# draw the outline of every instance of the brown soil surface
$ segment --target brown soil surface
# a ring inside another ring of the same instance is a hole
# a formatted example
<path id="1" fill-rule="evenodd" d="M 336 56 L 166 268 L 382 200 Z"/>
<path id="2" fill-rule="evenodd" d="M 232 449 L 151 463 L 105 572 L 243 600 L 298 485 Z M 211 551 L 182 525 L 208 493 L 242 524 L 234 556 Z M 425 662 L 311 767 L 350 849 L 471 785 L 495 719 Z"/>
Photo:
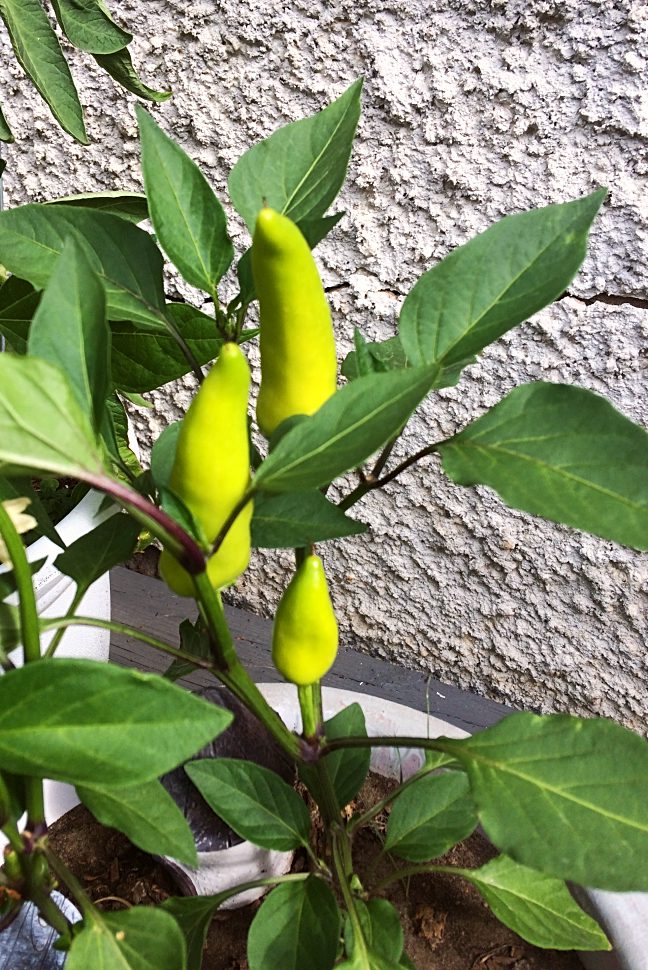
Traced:
<path id="1" fill-rule="evenodd" d="M 405 950 L 418 970 L 583 970 L 576 954 L 536 949 L 495 920 L 475 889 L 456 877 L 438 874 L 392 883 L 385 894 L 400 912 L 405 932 Z M 121 909 L 125 904 L 155 904 L 178 892 L 170 875 L 158 862 L 133 847 L 124 836 L 97 823 L 81 805 L 50 827 L 51 845 L 85 887 L 90 897 L 107 910 Z M 240 910 L 217 913 L 210 929 L 201 970 L 247 970 L 245 944 L 246 932 L 260 904 L 256 903 Z M 374 864 L 383 837 L 386 815 L 378 818 L 373 828 L 359 833 L 354 848 L 361 880 L 373 866 L 373 882 L 391 872 L 396 861 L 386 857 Z M 492 858 L 496 850 L 477 832 L 442 858 L 445 864 L 476 868 Z M 372 774 L 353 808 L 361 811 L 385 795 L 391 783 Z M 298 855 L 294 869 L 303 869 L 306 861 Z"/>

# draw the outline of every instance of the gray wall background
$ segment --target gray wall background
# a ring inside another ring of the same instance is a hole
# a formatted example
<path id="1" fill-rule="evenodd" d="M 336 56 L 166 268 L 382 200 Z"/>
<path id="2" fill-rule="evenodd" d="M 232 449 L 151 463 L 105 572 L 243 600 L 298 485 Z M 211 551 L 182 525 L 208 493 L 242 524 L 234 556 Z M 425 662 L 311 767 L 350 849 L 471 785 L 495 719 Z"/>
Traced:
<path id="1" fill-rule="evenodd" d="M 454 247 L 505 214 L 578 196 L 604 184 L 611 191 L 596 225 L 586 265 L 564 298 L 488 350 L 457 387 L 442 392 L 422 406 L 398 450 L 402 455 L 463 426 L 520 382 L 540 379 L 576 383 L 605 394 L 627 415 L 647 426 L 648 270 L 646 264 L 648 95 L 647 90 L 648 8 L 642 0 L 332 0 L 255 0 L 113 0 L 112 11 L 136 32 L 135 59 L 147 81 L 173 87 L 174 98 L 153 113 L 201 165 L 224 203 L 227 172 L 246 147 L 280 125 L 322 107 L 359 75 L 365 76 L 364 112 L 341 205 L 348 215 L 317 253 L 335 313 L 341 358 L 348 349 L 354 324 L 373 340 L 391 336 L 402 299 L 421 273 Z M 464 490 L 447 482 L 430 459 L 357 508 L 373 533 L 323 548 L 346 643 L 513 704 L 544 711 L 605 714 L 642 731 L 646 729 L 648 556 L 510 511 L 487 489 Z M 28 88 L 3 41 L 1 74 L 2 95 L 19 142 L 7 150 L 6 205 L 85 190 L 140 187 L 137 135 L 132 103 L 83 56 L 71 55 L 93 142 L 88 150 L 71 144 Z M 230 596 L 238 603 L 270 616 L 289 574 L 290 554 L 256 554 L 249 572 Z M 144 445 L 185 408 L 190 380 L 152 395 L 156 411 L 134 415 Z M 247 246 L 244 228 L 228 206 L 237 251 Z M 199 295 L 171 278 L 168 289 L 198 301 Z"/>

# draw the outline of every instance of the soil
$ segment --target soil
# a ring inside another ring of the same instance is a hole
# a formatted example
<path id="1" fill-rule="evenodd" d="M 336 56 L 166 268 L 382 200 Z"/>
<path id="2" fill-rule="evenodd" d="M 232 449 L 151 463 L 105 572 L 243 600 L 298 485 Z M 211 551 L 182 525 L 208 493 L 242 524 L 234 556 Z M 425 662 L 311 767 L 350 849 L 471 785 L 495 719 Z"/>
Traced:
<path id="1" fill-rule="evenodd" d="M 534 948 L 498 922 L 473 887 L 450 875 L 438 874 L 392 883 L 384 894 L 400 912 L 405 932 L 405 950 L 418 970 L 583 970 L 575 954 Z M 160 903 L 169 896 L 179 894 L 171 875 L 159 862 L 132 846 L 122 834 L 102 826 L 80 805 L 49 828 L 52 847 L 84 885 L 91 899 L 104 910 L 116 910 L 132 904 L 144 905 Z M 217 913 L 210 928 L 201 970 L 247 970 L 245 943 L 248 928 L 259 907 L 259 902 L 238 910 Z M 377 818 L 374 827 L 357 834 L 354 850 L 361 880 L 374 865 L 373 882 L 392 871 L 395 860 L 385 857 L 375 864 L 387 820 L 385 814 Z M 496 854 L 494 848 L 477 832 L 443 857 L 444 864 L 473 868 L 481 866 Z M 361 811 L 383 797 L 394 783 L 372 774 L 352 808 Z M 293 870 L 305 869 L 306 859 L 297 853 Z"/>

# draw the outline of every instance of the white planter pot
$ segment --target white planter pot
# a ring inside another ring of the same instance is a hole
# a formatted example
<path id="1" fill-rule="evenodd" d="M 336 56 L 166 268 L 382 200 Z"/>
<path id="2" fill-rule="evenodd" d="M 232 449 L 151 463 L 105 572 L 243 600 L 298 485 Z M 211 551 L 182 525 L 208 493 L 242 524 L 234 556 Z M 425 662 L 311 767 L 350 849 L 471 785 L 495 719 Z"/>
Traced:
<path id="1" fill-rule="evenodd" d="M 582 953 L 580 958 L 586 970 L 648 970 L 648 893 L 618 893 L 585 889 L 580 901 L 603 926 L 614 948 L 614 952 Z M 324 687 L 323 692 L 324 717 L 329 718 L 353 702 L 359 703 L 364 711 L 368 735 L 373 736 L 427 736 L 466 737 L 468 733 L 447 722 L 406 706 L 373 696 L 346 690 Z M 420 749 L 399 749 L 377 748 L 372 750 L 371 769 L 389 778 L 407 778 L 422 766 L 424 758 Z M 286 684 L 259 684 L 262 693 L 291 730 L 301 730 L 301 720 L 295 688 Z"/>
<path id="2" fill-rule="evenodd" d="M 53 563 L 62 550 L 47 538 L 42 537 L 27 548 L 27 556 L 30 562 L 47 559 L 33 578 L 39 616 L 51 617 L 64 615 L 72 602 L 76 587 L 73 580 L 60 572 Z M 94 528 L 114 513 L 115 509 L 99 510 L 104 498 L 101 493 L 90 491 L 79 503 L 56 527 L 63 541 L 68 545 Z M 108 660 L 110 635 L 108 630 L 85 627 L 71 627 L 63 635 L 56 656 L 104 661 Z M 79 802 L 74 788 L 66 784 L 46 780 L 44 786 L 46 822 L 51 823 Z M 110 590 L 108 573 L 104 575 L 88 589 L 79 606 L 78 614 L 106 620 L 110 618 Z M 22 662 L 22 652 L 20 647 L 10 655 L 16 666 Z M 44 635 L 41 639 L 42 649 L 46 649 L 53 636 L 53 632 Z M 0 833 L 0 851 L 7 842 Z M 8 602 L 18 603 L 16 594 L 8 598 Z"/>

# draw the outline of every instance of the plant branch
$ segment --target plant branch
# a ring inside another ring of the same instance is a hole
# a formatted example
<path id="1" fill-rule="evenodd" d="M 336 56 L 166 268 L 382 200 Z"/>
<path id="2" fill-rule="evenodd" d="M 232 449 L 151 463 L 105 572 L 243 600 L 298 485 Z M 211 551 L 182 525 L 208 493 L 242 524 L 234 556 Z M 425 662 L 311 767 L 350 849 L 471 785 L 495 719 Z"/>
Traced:
<path id="1" fill-rule="evenodd" d="M 396 439 L 392 440 L 386 447 L 376 463 L 374 470 L 358 485 L 337 504 L 340 509 L 345 511 L 355 504 L 368 492 L 384 486 L 396 478 L 404 471 L 423 458 L 435 453 L 443 442 L 436 442 L 427 446 L 409 457 L 399 464 L 393 470 L 382 477 L 376 477 L 375 470 L 378 469 L 378 473 L 382 470 Z"/>
<path id="2" fill-rule="evenodd" d="M 214 663 L 190 654 L 138 629 L 116 621 L 110 621 L 81 616 L 67 616 L 41 620 L 41 629 L 45 632 L 51 629 L 64 629 L 71 626 L 86 626 L 106 629 L 136 639 L 153 647 L 177 659 L 189 662 L 198 667 L 213 672 L 214 668 Z M 45 656 L 49 656 L 49 649 Z"/>
<path id="3" fill-rule="evenodd" d="M 206 566 L 205 555 L 195 540 L 173 519 L 163 510 L 159 508 L 143 496 L 123 483 L 106 475 L 99 474 L 85 476 L 85 480 L 90 484 L 113 497 L 138 521 L 144 524 L 165 546 L 192 576 L 205 571 Z"/>
<path id="4" fill-rule="evenodd" d="M 19 599 L 20 632 L 25 664 L 40 660 L 41 655 L 40 640 L 40 630 L 31 570 L 27 558 L 24 545 L 4 505 L 0 501 L 0 531 L 13 566 Z M 44 804 L 42 779 L 30 777 L 25 779 L 26 802 L 28 825 L 32 829 L 44 822 Z"/>
<path id="5" fill-rule="evenodd" d="M 393 882 L 414 876 L 435 873 L 448 873 L 454 875 L 463 875 L 465 871 L 457 867 L 429 864 L 407 866 L 396 870 L 387 876 L 372 887 L 372 893 L 376 893 L 385 888 Z"/>

